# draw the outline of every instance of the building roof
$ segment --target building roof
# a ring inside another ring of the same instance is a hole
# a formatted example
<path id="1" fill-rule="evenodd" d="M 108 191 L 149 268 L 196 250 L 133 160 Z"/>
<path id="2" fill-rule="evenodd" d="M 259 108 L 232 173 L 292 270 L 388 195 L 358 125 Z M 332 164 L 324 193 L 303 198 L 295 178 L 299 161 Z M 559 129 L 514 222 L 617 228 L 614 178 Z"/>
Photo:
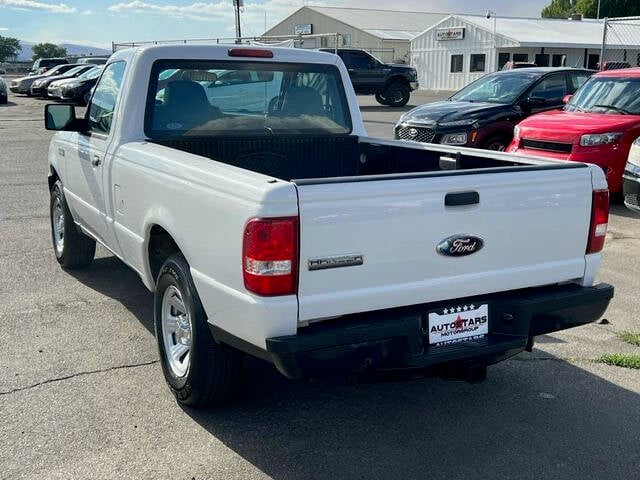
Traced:
<path id="1" fill-rule="evenodd" d="M 380 38 L 387 40 L 409 40 L 433 25 L 448 17 L 450 14 L 423 12 L 398 11 L 374 9 L 350 8 L 315 6 L 302 7 L 307 8 Z"/>
<path id="2" fill-rule="evenodd" d="M 535 18 L 503 17 L 497 16 L 495 20 L 496 31 L 498 35 L 521 46 L 579 48 L 601 48 L 604 24 L 602 20 L 586 19 L 579 21 L 575 20 Z M 494 18 L 488 18 L 478 15 L 455 15 L 450 16 L 474 24 L 488 31 L 493 32 L 494 26 Z M 609 46 L 625 46 L 620 39 L 611 34 L 607 40 Z"/>

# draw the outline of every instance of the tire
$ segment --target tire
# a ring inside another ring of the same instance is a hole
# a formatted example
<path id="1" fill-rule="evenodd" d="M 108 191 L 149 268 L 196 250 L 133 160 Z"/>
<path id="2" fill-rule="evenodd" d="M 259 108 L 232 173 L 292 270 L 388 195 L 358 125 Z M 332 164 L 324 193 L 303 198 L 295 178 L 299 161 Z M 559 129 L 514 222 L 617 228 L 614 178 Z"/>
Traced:
<path id="1" fill-rule="evenodd" d="M 382 105 L 388 105 L 387 101 L 381 93 L 375 93 L 375 97 L 376 101 Z"/>
<path id="2" fill-rule="evenodd" d="M 510 140 L 505 137 L 501 136 L 495 136 L 490 138 L 482 144 L 482 148 L 487 150 L 498 151 L 505 151 L 509 144 L 510 144 Z"/>
<path id="3" fill-rule="evenodd" d="M 0 104 L 7 104 L 8 102 L 8 97 L 4 96 L 0 96 Z"/>
<path id="4" fill-rule="evenodd" d="M 242 353 L 226 344 L 216 343 L 212 336 L 208 326 L 207 318 L 190 274 L 190 267 L 182 254 L 178 253 L 170 256 L 161 267 L 157 280 L 154 298 L 154 322 L 162 369 L 166 380 L 172 392 L 180 404 L 192 407 L 204 407 L 225 402 L 233 397 L 237 389 L 241 372 L 242 360 Z"/>
<path id="5" fill-rule="evenodd" d="M 410 96 L 410 90 L 408 86 L 404 84 L 399 82 L 395 82 L 390 85 L 385 89 L 384 94 L 384 98 L 387 103 L 386 104 L 393 107 L 401 107 L 407 104 L 409 100 Z"/>
<path id="6" fill-rule="evenodd" d="M 76 225 L 66 202 L 61 181 L 57 180 L 51 190 L 50 203 L 50 217 L 52 242 L 57 261 L 64 269 L 77 269 L 87 267 L 93 260 L 95 255 L 96 241 L 82 233 Z"/>

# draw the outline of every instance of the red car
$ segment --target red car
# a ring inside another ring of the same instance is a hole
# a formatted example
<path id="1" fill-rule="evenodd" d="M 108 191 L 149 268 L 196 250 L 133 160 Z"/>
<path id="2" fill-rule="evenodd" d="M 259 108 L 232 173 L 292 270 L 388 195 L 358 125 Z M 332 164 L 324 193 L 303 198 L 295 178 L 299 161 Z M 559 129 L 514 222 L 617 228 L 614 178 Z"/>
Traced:
<path id="1" fill-rule="evenodd" d="M 563 110 L 550 111 L 531 116 L 518 124 L 514 130 L 514 138 L 506 151 L 516 153 L 543 156 L 563 160 L 591 163 L 600 166 L 605 172 L 610 191 L 616 193 L 622 191 L 622 176 L 631 144 L 640 134 L 640 67 L 631 69 L 602 71 L 594 75 L 571 97 L 566 97 L 566 104 Z"/>

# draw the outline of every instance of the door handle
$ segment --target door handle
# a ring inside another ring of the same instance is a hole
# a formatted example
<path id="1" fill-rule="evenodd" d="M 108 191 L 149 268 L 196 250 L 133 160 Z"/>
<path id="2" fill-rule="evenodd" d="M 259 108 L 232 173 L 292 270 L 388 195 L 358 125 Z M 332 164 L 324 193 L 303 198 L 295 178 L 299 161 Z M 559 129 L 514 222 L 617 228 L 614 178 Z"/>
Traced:
<path id="1" fill-rule="evenodd" d="M 65 150 L 61 147 L 58 148 L 58 153 L 59 155 L 64 157 L 65 155 Z"/>
<path id="2" fill-rule="evenodd" d="M 99 165 L 101 164 L 101 160 L 100 156 L 96 155 L 95 154 L 91 162 L 94 167 L 100 166 Z"/>
<path id="3" fill-rule="evenodd" d="M 480 200 L 479 193 L 475 191 L 466 191 L 468 192 L 453 193 L 449 193 L 445 195 L 445 206 L 459 206 L 479 204 Z"/>

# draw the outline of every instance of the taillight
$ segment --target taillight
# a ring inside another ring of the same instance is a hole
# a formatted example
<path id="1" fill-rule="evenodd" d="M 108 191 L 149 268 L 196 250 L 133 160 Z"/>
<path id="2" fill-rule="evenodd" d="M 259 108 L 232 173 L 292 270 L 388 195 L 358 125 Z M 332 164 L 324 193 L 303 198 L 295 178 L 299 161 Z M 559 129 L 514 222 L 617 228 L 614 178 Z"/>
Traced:
<path id="1" fill-rule="evenodd" d="M 298 217 L 286 217 L 284 218 L 264 218 L 251 219 L 245 227 L 243 243 L 243 276 L 246 289 L 259 295 L 266 296 L 288 295 L 297 294 L 298 249 Z"/>
<path id="2" fill-rule="evenodd" d="M 588 243 L 586 253 L 588 254 L 600 252 L 604 246 L 608 226 L 609 204 L 609 190 L 593 190 L 592 201 L 591 220 Z"/>

